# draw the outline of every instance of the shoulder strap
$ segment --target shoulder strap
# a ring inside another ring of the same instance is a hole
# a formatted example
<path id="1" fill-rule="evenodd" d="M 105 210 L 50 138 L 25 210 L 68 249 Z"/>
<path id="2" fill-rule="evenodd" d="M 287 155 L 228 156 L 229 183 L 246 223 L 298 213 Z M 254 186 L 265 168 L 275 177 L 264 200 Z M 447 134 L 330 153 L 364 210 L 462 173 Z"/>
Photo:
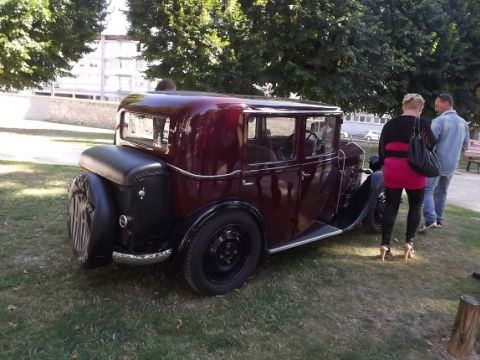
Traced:
<path id="1" fill-rule="evenodd" d="M 413 133 L 414 137 L 416 135 L 420 136 L 420 117 L 416 116 L 418 117 L 415 117 L 413 129 Z"/>

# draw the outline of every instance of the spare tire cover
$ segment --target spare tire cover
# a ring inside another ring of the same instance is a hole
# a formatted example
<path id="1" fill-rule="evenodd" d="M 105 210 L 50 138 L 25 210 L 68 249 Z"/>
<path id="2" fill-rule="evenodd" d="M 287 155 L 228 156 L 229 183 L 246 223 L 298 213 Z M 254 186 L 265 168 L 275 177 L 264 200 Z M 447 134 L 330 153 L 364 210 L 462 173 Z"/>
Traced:
<path id="1" fill-rule="evenodd" d="M 93 268 L 106 265 L 112 261 L 113 244 L 115 229 L 115 217 L 114 204 L 109 193 L 109 190 L 104 180 L 97 175 L 90 172 L 84 172 L 73 180 L 69 190 L 68 199 L 68 215 L 67 219 L 69 236 L 72 243 L 74 254 L 82 266 L 86 268 Z"/>

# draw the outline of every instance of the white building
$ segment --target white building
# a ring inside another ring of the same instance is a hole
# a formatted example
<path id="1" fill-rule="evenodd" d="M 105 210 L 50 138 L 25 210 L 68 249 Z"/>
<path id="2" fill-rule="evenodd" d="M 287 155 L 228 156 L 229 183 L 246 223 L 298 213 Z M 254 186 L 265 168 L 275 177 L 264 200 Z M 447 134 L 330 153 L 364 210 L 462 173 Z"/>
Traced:
<path id="1" fill-rule="evenodd" d="M 157 81 L 148 81 L 143 74 L 147 67 L 146 62 L 139 59 L 141 47 L 140 42 L 131 40 L 126 36 L 128 23 L 125 16 L 125 4 L 121 1 L 117 0 L 112 2 L 107 19 L 107 27 L 91 46 L 95 49 L 91 52 L 84 55 L 78 62 L 74 64 L 71 72 L 74 76 L 58 78 L 55 82 L 41 91 L 36 91 L 40 94 L 110 100 L 116 101 L 131 92 L 154 90 Z"/>

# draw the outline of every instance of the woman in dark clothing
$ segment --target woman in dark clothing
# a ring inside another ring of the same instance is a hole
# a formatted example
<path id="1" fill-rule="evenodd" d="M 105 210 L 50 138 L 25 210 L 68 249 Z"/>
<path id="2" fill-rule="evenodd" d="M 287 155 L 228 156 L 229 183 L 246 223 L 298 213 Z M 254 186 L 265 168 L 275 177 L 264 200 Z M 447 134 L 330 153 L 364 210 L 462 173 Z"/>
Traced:
<path id="1" fill-rule="evenodd" d="M 386 204 L 382 228 L 382 239 L 380 247 L 381 260 L 392 256 L 391 247 L 391 235 L 399 207 L 403 189 L 405 189 L 408 197 L 409 208 L 407 220 L 407 227 L 404 250 L 405 260 L 413 256 L 413 242 L 416 231 L 420 223 L 425 183 L 425 178 L 412 170 L 408 164 L 407 155 L 410 137 L 413 131 L 415 120 L 422 112 L 425 101 L 419 94 L 406 94 L 402 103 L 403 114 L 389 121 L 383 128 L 380 139 L 379 146 L 380 161 L 384 169 L 384 176 Z M 429 149 L 433 149 L 436 141 L 428 121 L 420 117 L 419 126 L 421 135 Z"/>

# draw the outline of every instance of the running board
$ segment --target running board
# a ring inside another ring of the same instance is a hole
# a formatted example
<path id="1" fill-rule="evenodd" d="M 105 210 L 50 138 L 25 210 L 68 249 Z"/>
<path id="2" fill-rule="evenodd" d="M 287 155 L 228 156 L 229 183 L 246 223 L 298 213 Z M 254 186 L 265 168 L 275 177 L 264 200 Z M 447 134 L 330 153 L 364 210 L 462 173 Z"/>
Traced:
<path id="1" fill-rule="evenodd" d="M 285 244 L 268 250 L 268 253 L 272 254 L 275 253 L 292 248 L 306 244 L 324 239 L 333 236 L 340 234 L 344 232 L 343 230 L 332 226 L 327 224 L 321 223 L 316 221 L 311 227 L 295 238 Z"/>

